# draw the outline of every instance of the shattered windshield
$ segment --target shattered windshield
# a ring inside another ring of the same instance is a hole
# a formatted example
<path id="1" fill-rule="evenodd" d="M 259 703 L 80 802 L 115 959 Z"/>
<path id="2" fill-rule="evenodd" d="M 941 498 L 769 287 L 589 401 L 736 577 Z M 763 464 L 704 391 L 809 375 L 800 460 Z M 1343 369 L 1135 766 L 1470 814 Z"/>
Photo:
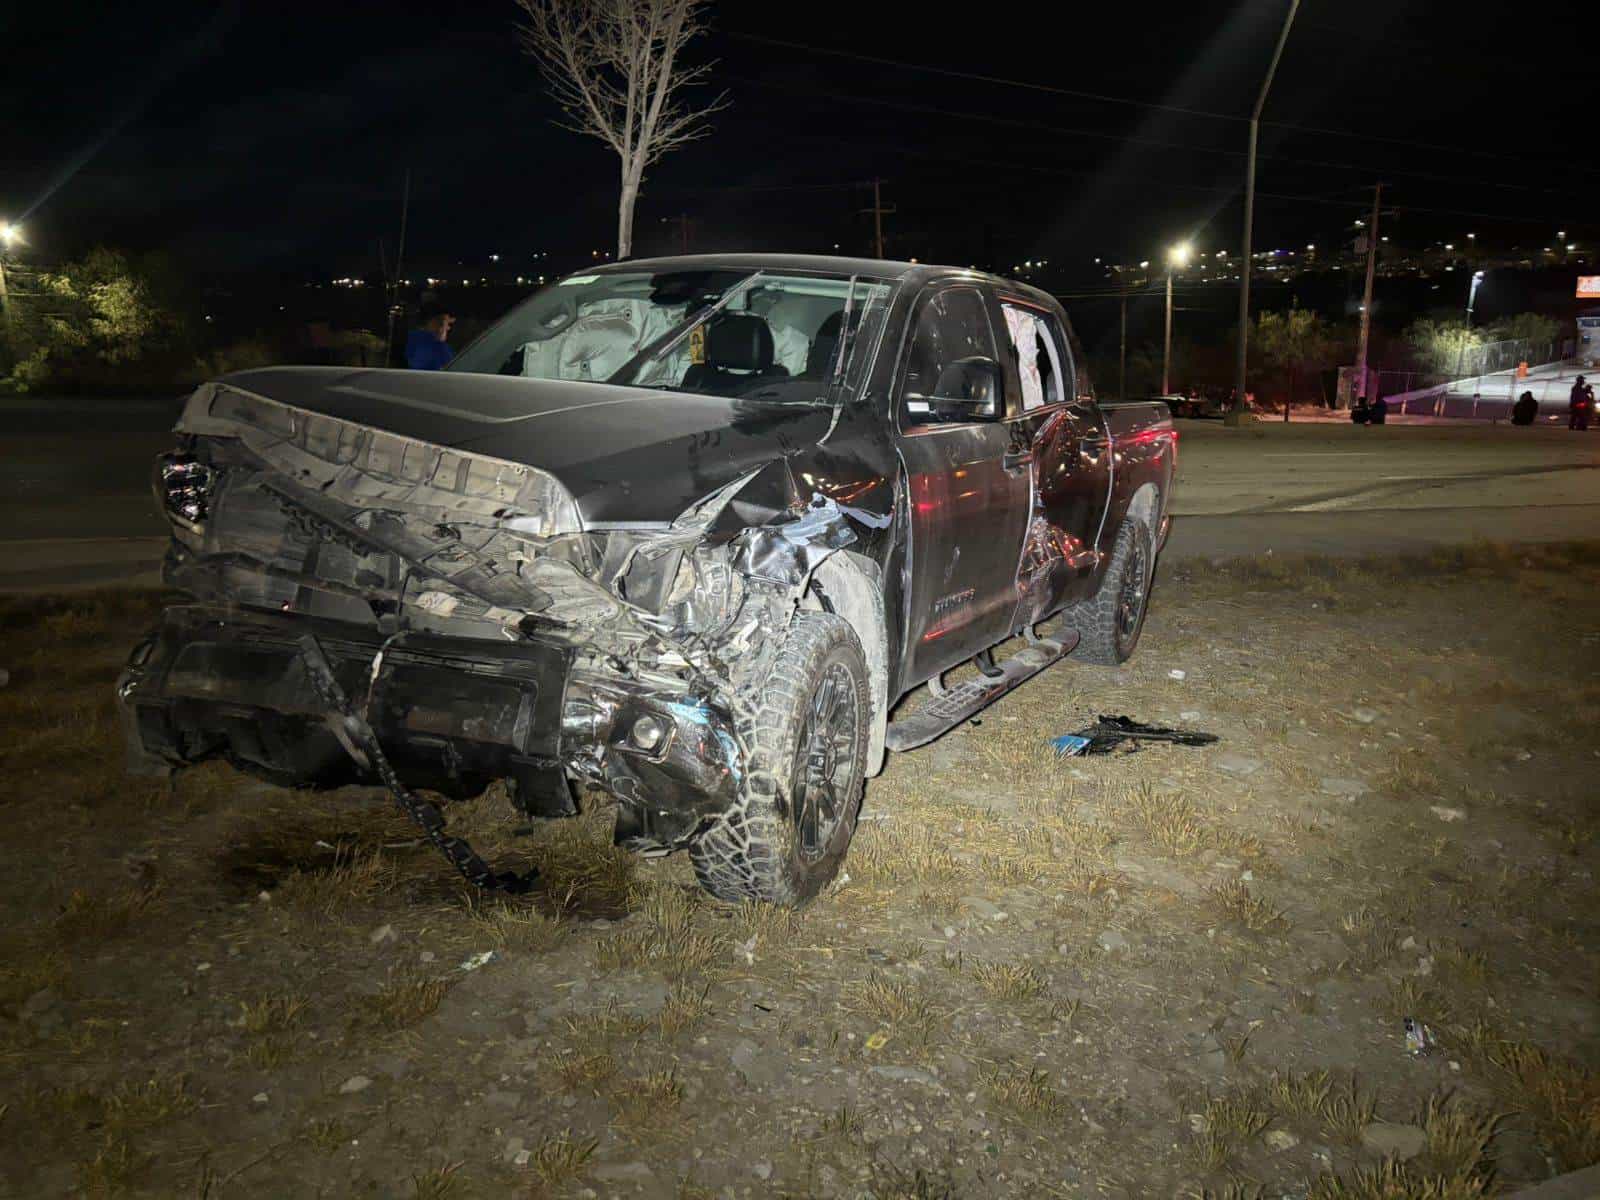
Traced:
<path id="1" fill-rule="evenodd" d="M 659 273 L 608 272 L 571 276 L 534 295 L 465 349 L 449 367 L 451 371 L 619 384 L 771 402 L 828 402 L 837 382 L 847 390 L 858 388 L 872 357 L 893 284 L 885 281 L 756 271 L 702 270 Z"/>

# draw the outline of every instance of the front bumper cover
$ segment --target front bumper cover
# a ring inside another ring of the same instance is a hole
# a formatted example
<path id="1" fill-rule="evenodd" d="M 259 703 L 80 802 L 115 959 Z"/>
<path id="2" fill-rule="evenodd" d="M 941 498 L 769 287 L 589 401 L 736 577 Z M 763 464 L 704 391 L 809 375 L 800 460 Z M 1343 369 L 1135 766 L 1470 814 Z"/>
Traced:
<path id="1" fill-rule="evenodd" d="M 170 607 L 157 628 L 135 648 L 117 686 L 132 770 L 159 773 L 216 757 L 289 786 L 336 786 L 367 778 L 336 735 L 299 659 L 298 639 L 309 632 L 319 640 L 344 692 L 362 707 L 386 755 L 407 784 L 461 797 L 476 794 L 497 778 L 513 780 L 518 803 L 533 815 L 567 815 L 575 811 L 568 782 L 572 777 L 602 787 L 619 800 L 618 839 L 642 848 L 675 846 L 735 800 L 742 776 L 742 758 L 731 722 L 715 705 L 595 672 L 574 670 L 571 647 L 532 638 L 511 644 L 413 633 L 389 638 L 341 622 L 201 605 Z M 657 737 L 647 749 L 636 745 L 635 728 L 647 716 Z"/>

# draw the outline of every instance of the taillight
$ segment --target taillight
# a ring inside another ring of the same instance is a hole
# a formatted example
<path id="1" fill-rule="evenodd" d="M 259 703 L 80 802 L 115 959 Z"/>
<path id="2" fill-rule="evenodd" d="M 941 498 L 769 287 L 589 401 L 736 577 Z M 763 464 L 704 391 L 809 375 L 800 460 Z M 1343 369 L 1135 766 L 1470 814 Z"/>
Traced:
<path id="1" fill-rule="evenodd" d="M 161 456 L 157 461 L 156 482 L 157 498 L 169 516 L 195 529 L 204 522 L 208 514 L 211 489 L 214 481 L 214 473 L 211 467 L 186 454 L 174 453 Z"/>

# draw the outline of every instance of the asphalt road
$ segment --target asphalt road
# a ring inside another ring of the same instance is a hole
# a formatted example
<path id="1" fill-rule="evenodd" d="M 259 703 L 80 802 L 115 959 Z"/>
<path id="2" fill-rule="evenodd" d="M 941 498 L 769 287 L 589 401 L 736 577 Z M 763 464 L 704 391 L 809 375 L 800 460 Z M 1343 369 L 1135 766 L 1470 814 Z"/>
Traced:
<path id="1" fill-rule="evenodd" d="M 1169 559 L 1300 552 L 1346 555 L 1408 551 L 1479 539 L 1543 541 L 1600 536 L 1600 428 L 1583 435 L 1558 427 L 1514 428 L 1503 424 L 1354 426 L 1346 424 L 1265 422 L 1236 430 L 1208 421 L 1181 421 L 1180 470 Z M 46 591 L 154 581 L 166 533 L 150 495 L 149 472 L 152 457 L 167 446 L 180 401 L 173 396 L 137 399 L 0 399 L 0 591 Z"/>

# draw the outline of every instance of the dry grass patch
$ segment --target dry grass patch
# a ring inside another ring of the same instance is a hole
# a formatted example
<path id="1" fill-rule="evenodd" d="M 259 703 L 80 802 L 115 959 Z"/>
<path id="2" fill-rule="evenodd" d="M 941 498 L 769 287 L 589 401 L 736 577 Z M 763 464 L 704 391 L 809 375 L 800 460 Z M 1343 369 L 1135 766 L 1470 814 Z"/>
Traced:
<path id="1" fill-rule="evenodd" d="M 85 1131 L 98 1130 L 106 1139 L 94 1158 L 79 1166 L 100 1180 L 97 1187 L 129 1170 L 142 1170 L 143 1157 L 134 1153 L 127 1142 L 128 1137 L 190 1114 L 197 1106 L 197 1098 L 189 1091 L 186 1077 L 176 1076 L 139 1082 L 123 1081 L 107 1092 L 81 1086 L 36 1089 L 26 1097 L 24 1107 L 36 1133 L 48 1139 L 76 1143 Z"/>
<path id="2" fill-rule="evenodd" d="M 247 1033 L 259 1035 L 285 1032 L 297 1026 L 310 1001 L 304 996 L 297 993 L 282 992 L 264 995 L 253 1001 L 240 1001 L 242 1027 Z"/>
<path id="3" fill-rule="evenodd" d="M 596 961 L 601 970 L 614 970 L 649 965 L 658 967 L 674 978 L 703 974 L 723 952 L 719 938 L 697 929 L 696 920 L 701 903 L 699 894 L 676 885 L 661 885 L 634 892 L 635 927 L 601 938 L 596 944 Z"/>
<path id="4" fill-rule="evenodd" d="M 1288 930 L 1290 923 L 1283 912 L 1253 894 L 1243 881 L 1235 879 L 1207 889 L 1206 898 L 1210 906 L 1224 920 L 1233 922 L 1252 932 L 1270 932 Z"/>
<path id="5" fill-rule="evenodd" d="M 559 917 L 553 918 L 527 905 L 504 900 L 485 900 L 478 895 L 468 895 L 469 918 L 475 930 L 499 949 L 532 953 L 548 953 L 560 945 L 567 935 L 568 927 Z"/>
<path id="6" fill-rule="evenodd" d="M 135 920 L 146 912 L 155 900 L 157 893 L 156 889 L 137 887 L 106 894 L 73 890 L 54 923 L 55 936 L 63 943 L 74 944 L 105 941 L 123 934 Z"/>
<path id="7" fill-rule="evenodd" d="M 1320 1114 L 1323 1126 L 1329 1136 L 1343 1143 L 1353 1145 L 1359 1143 L 1362 1131 L 1376 1118 L 1376 1099 L 1359 1089 L 1356 1079 L 1352 1076 L 1343 1088 L 1334 1088 L 1323 1102 Z"/>
<path id="8" fill-rule="evenodd" d="M 93 1197 L 109 1197 L 123 1195 L 136 1185 L 154 1162 L 154 1157 L 133 1147 L 125 1137 L 107 1133 L 102 1139 L 94 1156 L 79 1163 L 77 1170 L 78 1183 L 83 1195 Z"/>
<path id="9" fill-rule="evenodd" d="M 1315 1070 L 1302 1073 L 1274 1072 L 1265 1086 L 1265 1098 L 1280 1114 L 1300 1120 L 1322 1117 L 1330 1097 L 1333 1085 L 1329 1072 L 1322 1070 Z"/>
<path id="10" fill-rule="evenodd" d="M 415 1025 L 433 1014 L 438 1008 L 451 985 L 449 980 L 407 972 L 399 975 L 376 993 L 358 998 L 361 1012 L 367 1022 L 387 1031 L 395 1031 Z"/>
<path id="11" fill-rule="evenodd" d="M 1600 1074 L 1565 1056 L 1555 1055 L 1530 1042 L 1503 1038 L 1482 1022 L 1454 1033 L 1451 1038 L 1471 1057 L 1489 1070 L 1497 1089 L 1511 1105 L 1532 1117 L 1541 1140 L 1546 1143 L 1564 1170 L 1574 1170 L 1600 1162 Z"/>
<path id="12" fill-rule="evenodd" d="M 1198 1165 L 1205 1172 L 1219 1170 L 1247 1143 L 1262 1133 L 1271 1122 L 1271 1114 L 1255 1094 L 1237 1090 L 1208 1098 L 1202 1112 L 1192 1151 Z"/>
<path id="13" fill-rule="evenodd" d="M 394 891 L 399 883 L 399 871 L 380 848 L 365 849 L 346 843 L 336 845 L 331 865 L 318 869 L 295 869 L 285 876 L 274 893 L 274 900 L 288 910 L 313 919 L 330 917 L 341 913 L 350 906 L 368 904 Z"/>
<path id="14" fill-rule="evenodd" d="M 1029 963 L 999 963 L 977 962 L 972 967 L 973 977 L 986 992 L 999 999 L 1018 1001 L 1034 999 L 1047 995 L 1049 988 L 1047 978 Z"/>
<path id="15" fill-rule="evenodd" d="M 290 1062 L 295 1056 L 293 1033 L 309 1003 L 305 997 L 294 993 L 276 993 L 263 996 L 254 1001 L 241 1001 L 241 1023 L 244 1031 L 252 1037 L 246 1051 L 247 1062 L 259 1070 L 274 1070 Z"/>
<path id="16" fill-rule="evenodd" d="M 533 1148 L 528 1165 L 545 1188 L 553 1191 L 576 1179 L 593 1156 L 598 1145 L 598 1139 L 575 1138 L 570 1128 L 555 1134 L 547 1135 Z"/>
<path id="17" fill-rule="evenodd" d="M 666 1124 L 676 1112 L 684 1097 L 684 1088 L 674 1068 L 650 1072 L 640 1077 L 617 1080 L 606 1092 L 607 1098 L 625 1120 L 632 1124 L 657 1123 Z"/>
<path id="18" fill-rule="evenodd" d="M 317 1153 L 325 1155 L 331 1154 L 350 1143 L 358 1131 L 355 1127 L 342 1119 L 337 1117 L 314 1119 L 308 1122 L 301 1136 Z"/>
<path id="19" fill-rule="evenodd" d="M 1006 1066 L 996 1068 L 983 1076 L 982 1081 L 996 1103 L 1032 1121 L 1060 1121 L 1072 1112 L 1071 1102 L 1051 1086 L 1049 1075 L 1042 1070 L 1035 1068 L 1024 1069 Z"/>
<path id="20" fill-rule="evenodd" d="M 530 852 L 540 874 L 540 888 L 559 912 L 613 918 L 627 914 L 634 894 L 638 860 L 634 854 L 613 844 L 610 814 L 596 807 L 580 818 L 546 823 Z"/>
<path id="21" fill-rule="evenodd" d="M 412 1188 L 412 1200 L 448 1200 L 462 1194 L 457 1174 L 465 1164 L 460 1161 L 426 1169 L 411 1176 Z"/>
<path id="22" fill-rule="evenodd" d="M 697 989 L 681 981 L 669 993 L 656 1017 L 657 1028 L 662 1038 L 669 1041 L 698 1024 L 711 1010 L 712 1006 L 709 1000 L 709 983 Z"/>
<path id="23" fill-rule="evenodd" d="M 1387 1160 L 1378 1167 L 1358 1168 L 1347 1175 L 1323 1174 L 1312 1181 L 1306 1200 L 1474 1200 L 1491 1194 L 1484 1185 L 1474 1180 L 1452 1180 L 1424 1174 L 1409 1164 Z"/>
<path id="24" fill-rule="evenodd" d="M 849 1011 L 857 1014 L 888 1030 L 891 1035 L 915 1043 L 925 1042 L 939 1023 L 942 1015 L 919 986 L 908 981 L 892 979 L 874 970 L 865 980 L 850 985 L 845 992 L 843 1006 Z"/>
<path id="25" fill-rule="evenodd" d="M 788 906 L 747 899 L 740 902 L 733 912 L 733 919 L 742 943 L 754 938 L 757 945 L 771 949 L 788 947 L 804 924 L 805 913 Z"/>

